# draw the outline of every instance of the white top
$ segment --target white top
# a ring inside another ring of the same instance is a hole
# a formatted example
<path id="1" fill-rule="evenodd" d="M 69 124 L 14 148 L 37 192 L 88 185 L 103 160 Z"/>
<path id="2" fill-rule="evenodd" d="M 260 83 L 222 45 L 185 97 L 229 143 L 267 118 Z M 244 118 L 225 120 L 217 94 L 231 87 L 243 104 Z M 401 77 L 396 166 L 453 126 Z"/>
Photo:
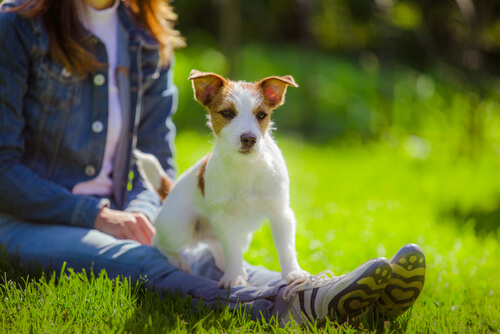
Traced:
<path id="1" fill-rule="evenodd" d="M 110 175 L 113 170 L 113 161 L 122 127 L 122 115 L 118 88 L 115 76 L 118 55 L 117 51 L 118 33 L 118 14 L 117 9 L 120 2 L 117 0 L 111 8 L 101 10 L 97 10 L 87 5 L 87 13 L 86 20 L 83 20 L 85 27 L 103 42 L 106 48 L 109 66 L 108 73 L 108 124 L 103 163 L 101 171 L 94 179 L 76 184 L 72 191 L 74 194 L 97 195 L 106 196 L 111 195 L 113 182 Z M 103 131 L 102 127 L 102 123 L 96 120 L 93 125 L 91 130 L 96 133 Z M 103 75 L 97 74 L 94 78 L 94 84 L 99 85 L 104 84 Z"/>

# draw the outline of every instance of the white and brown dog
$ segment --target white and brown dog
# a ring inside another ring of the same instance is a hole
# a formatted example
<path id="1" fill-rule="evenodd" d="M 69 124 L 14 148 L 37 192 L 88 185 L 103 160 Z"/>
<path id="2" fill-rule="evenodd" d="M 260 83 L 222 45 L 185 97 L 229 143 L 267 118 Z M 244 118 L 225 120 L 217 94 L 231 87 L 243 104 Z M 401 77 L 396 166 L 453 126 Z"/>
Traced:
<path id="1" fill-rule="evenodd" d="M 139 169 L 148 186 L 158 192 L 164 201 L 155 222 L 156 234 L 152 244 L 166 255 L 171 263 L 186 271 L 190 270 L 188 265 L 178 252 L 183 247 L 196 246 L 199 242 L 207 244 L 214 257 L 216 264 L 224 273 L 219 286 L 226 288 L 247 284 L 248 276 L 243 266 L 243 252 L 250 244 L 253 232 L 260 226 L 264 218 L 269 218 L 273 239 L 278 253 L 283 280 L 287 283 L 310 276 L 298 264 L 295 247 L 295 216 L 289 205 L 289 177 L 283 156 L 271 135 L 272 123 L 270 119 L 273 110 L 283 103 L 287 85 L 298 87 L 291 76 L 275 76 L 266 78 L 256 83 L 234 82 L 212 73 L 205 73 L 193 70 L 188 78 L 192 81 L 196 100 L 208 109 L 210 125 L 215 137 L 213 151 L 189 169 L 170 187 L 170 181 L 154 156 L 135 151 Z"/>

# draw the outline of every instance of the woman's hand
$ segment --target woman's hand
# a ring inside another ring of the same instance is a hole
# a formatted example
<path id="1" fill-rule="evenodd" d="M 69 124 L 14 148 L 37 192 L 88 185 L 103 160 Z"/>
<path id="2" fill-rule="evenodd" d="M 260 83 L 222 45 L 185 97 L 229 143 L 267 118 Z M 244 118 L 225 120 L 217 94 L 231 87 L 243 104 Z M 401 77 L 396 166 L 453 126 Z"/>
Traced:
<path id="1" fill-rule="evenodd" d="M 155 233 L 155 228 L 144 214 L 140 213 L 132 213 L 114 210 L 105 207 L 101 209 L 96 219 L 94 228 L 102 232 L 106 233 L 119 239 L 129 239 L 137 241 L 142 244 L 151 245 L 152 239 Z"/>

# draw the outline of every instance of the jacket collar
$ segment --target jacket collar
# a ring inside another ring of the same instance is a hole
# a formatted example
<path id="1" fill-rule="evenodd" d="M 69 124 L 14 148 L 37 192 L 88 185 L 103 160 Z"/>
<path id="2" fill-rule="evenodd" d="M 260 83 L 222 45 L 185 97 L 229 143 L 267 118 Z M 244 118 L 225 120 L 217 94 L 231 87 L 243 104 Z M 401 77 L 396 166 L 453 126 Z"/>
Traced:
<path id="1" fill-rule="evenodd" d="M 136 42 L 136 43 L 145 45 L 148 48 L 154 48 L 158 49 L 160 46 L 156 39 L 149 33 L 146 29 L 140 28 L 136 22 L 134 22 L 133 15 L 131 11 L 125 3 L 126 2 L 120 2 L 120 5 L 118 9 L 119 20 L 129 34 L 131 42 Z"/>

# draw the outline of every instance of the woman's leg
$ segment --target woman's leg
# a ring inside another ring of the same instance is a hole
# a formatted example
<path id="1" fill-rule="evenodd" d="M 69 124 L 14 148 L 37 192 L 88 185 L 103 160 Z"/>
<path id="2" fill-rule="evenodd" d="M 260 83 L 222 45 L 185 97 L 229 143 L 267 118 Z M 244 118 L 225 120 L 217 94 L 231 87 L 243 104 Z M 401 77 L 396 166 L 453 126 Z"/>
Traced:
<path id="1" fill-rule="evenodd" d="M 201 245 L 196 248 L 184 250 L 180 253 L 190 265 L 193 274 L 205 277 L 217 281 L 219 281 L 223 274 L 216 265 L 212 254 L 206 246 Z M 273 271 L 263 267 L 251 265 L 244 261 L 244 267 L 249 276 L 248 281 L 250 285 L 258 287 L 267 286 L 278 286 L 278 287 L 286 285 L 282 280 L 280 272 Z"/>
<path id="2" fill-rule="evenodd" d="M 113 278 L 119 276 L 130 277 L 133 282 L 146 278 L 145 285 L 149 288 L 171 291 L 179 291 L 184 295 L 190 295 L 194 297 L 193 303 L 197 304 L 201 298 L 206 306 L 214 306 L 220 303 L 225 304 L 233 308 L 240 303 L 251 306 L 250 315 L 256 319 L 262 315 L 266 318 L 270 318 L 279 286 L 254 286 L 234 287 L 229 290 L 219 289 L 218 281 L 193 274 L 189 274 L 169 264 L 166 258 L 154 248 L 128 240 L 120 240 L 93 229 L 87 229 L 62 225 L 52 225 L 31 223 L 13 218 L 0 217 L 0 244 L 5 245 L 9 253 L 17 253 L 23 263 L 33 263 L 41 264 L 44 268 L 59 271 L 65 262 L 67 267 L 77 271 L 92 269 L 96 274 L 105 269 L 109 277 Z"/>
<path id="3" fill-rule="evenodd" d="M 299 323 L 307 323 L 317 321 L 324 321 L 327 315 L 332 319 L 346 319 L 351 315 L 357 315 L 364 309 L 375 303 L 386 286 L 391 272 L 391 267 L 387 259 L 374 259 L 360 266 L 348 275 L 326 279 L 312 276 L 303 283 L 289 285 L 285 288 L 276 282 L 271 285 L 234 287 L 229 290 L 219 289 L 217 280 L 187 273 L 169 264 L 166 258 L 153 247 L 141 245 L 134 241 L 117 239 L 96 230 L 60 225 L 35 224 L 13 218 L 0 216 L 0 244 L 4 245 L 9 253 L 17 253 L 23 263 L 35 262 L 59 272 L 65 263 L 76 271 L 92 269 L 96 274 L 105 268 L 110 278 L 121 276 L 128 277 L 134 282 L 146 278 L 145 285 L 150 288 L 174 292 L 179 291 L 184 295 L 193 296 L 193 306 L 202 301 L 204 305 L 213 307 L 222 304 L 234 308 L 241 304 L 252 307 L 246 309 L 254 320 L 263 317 L 267 319 L 274 315 L 280 316 L 280 323 L 284 323 L 292 319 Z M 255 271 L 254 277 L 260 278 L 261 269 L 248 266 L 250 272 Z M 277 279 L 277 273 L 269 272 L 270 282 Z M 211 260 L 204 254 L 206 261 Z"/>

